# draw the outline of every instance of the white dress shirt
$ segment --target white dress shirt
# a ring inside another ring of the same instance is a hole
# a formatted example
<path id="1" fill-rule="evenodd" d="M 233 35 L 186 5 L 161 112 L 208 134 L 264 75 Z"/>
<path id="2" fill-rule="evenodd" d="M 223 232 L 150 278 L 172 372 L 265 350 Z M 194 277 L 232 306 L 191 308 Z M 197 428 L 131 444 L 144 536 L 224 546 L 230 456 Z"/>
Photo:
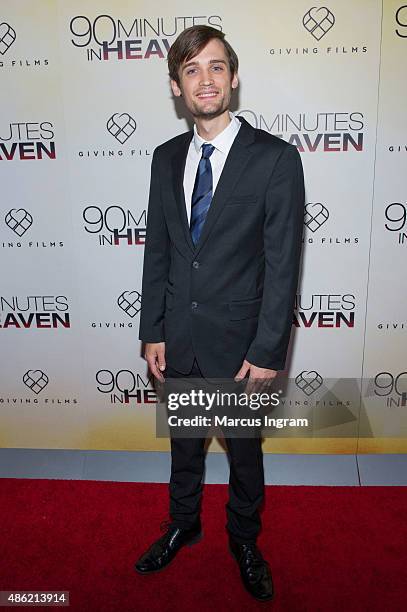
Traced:
<path id="1" fill-rule="evenodd" d="M 214 194 L 229 151 L 242 123 L 230 111 L 229 113 L 231 120 L 225 129 L 221 132 L 211 141 L 205 140 L 198 134 L 195 124 L 194 127 L 194 134 L 189 147 L 187 155 L 183 182 L 188 222 L 190 224 L 191 204 L 192 194 L 198 165 L 202 155 L 201 146 L 204 143 L 211 143 L 215 148 L 209 159 L 211 163 L 213 183 L 213 194 Z"/>

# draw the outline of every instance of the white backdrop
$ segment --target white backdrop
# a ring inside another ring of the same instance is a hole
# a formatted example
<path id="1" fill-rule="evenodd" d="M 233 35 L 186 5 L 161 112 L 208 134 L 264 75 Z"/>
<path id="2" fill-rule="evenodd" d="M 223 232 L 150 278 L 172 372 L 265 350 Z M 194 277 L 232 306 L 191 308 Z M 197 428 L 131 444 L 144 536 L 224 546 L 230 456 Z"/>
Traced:
<path id="1" fill-rule="evenodd" d="M 240 87 L 232 109 L 255 125 L 296 144 L 302 154 L 307 195 L 302 266 L 287 373 L 291 378 L 315 370 L 323 380 L 336 378 L 373 379 L 373 384 L 348 398 L 355 435 L 337 437 L 335 426 L 327 427 L 322 437 L 307 439 L 279 436 L 264 442 L 268 452 L 406 452 L 406 288 L 404 267 L 407 238 L 406 164 L 407 138 L 405 61 L 407 54 L 407 5 L 401 0 L 334 0 L 326 4 L 301 0 L 284 3 L 272 0 L 238 6 L 224 0 L 191 3 L 176 1 L 164 7 L 160 2 L 19 0 L 2 4 L 0 11 L 0 70 L 1 96 L 0 149 L 2 271 L 0 293 L 1 368 L 0 405 L 0 447 L 157 450 L 168 448 L 168 440 L 155 437 L 155 395 L 140 353 L 138 331 L 142 265 L 151 156 L 155 146 L 188 128 L 184 111 L 171 97 L 166 64 L 167 48 L 184 28 L 200 22 L 222 29 L 240 57 Z M 300 392 L 298 403 L 315 407 L 317 400 Z"/>

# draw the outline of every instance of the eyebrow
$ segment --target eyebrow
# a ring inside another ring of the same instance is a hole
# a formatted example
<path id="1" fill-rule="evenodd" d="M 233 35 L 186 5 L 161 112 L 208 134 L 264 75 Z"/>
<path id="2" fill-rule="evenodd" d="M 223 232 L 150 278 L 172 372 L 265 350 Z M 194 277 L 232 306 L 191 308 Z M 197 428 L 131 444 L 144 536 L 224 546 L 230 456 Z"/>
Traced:
<path id="1" fill-rule="evenodd" d="M 221 63 L 227 65 L 227 63 L 225 60 L 221 59 L 213 59 L 208 61 L 209 64 L 214 64 Z M 191 61 L 189 62 L 183 66 L 183 70 L 191 66 L 195 66 L 199 65 L 199 62 L 193 61 Z"/>

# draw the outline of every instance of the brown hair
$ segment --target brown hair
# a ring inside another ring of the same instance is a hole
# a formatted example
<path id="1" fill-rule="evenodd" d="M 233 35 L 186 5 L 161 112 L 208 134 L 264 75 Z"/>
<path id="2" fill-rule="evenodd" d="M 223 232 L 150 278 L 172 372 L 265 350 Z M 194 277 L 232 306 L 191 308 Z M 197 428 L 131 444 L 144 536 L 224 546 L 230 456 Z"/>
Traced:
<path id="1" fill-rule="evenodd" d="M 238 71 L 238 58 L 235 52 L 231 46 L 225 39 L 225 34 L 216 28 L 204 25 L 192 26 L 182 31 L 171 46 L 168 53 L 168 60 L 169 76 L 179 85 L 180 81 L 179 76 L 179 70 L 182 64 L 190 60 L 198 54 L 206 45 L 212 39 L 218 39 L 222 41 L 229 61 L 229 65 L 232 76 Z"/>

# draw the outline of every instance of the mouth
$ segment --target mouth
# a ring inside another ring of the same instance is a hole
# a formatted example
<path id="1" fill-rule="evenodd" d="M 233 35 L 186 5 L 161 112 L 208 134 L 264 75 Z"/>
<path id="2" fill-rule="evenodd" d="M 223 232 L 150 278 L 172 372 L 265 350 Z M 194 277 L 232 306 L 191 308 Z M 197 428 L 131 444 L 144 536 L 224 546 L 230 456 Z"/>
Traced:
<path id="1" fill-rule="evenodd" d="M 219 92 L 215 90 L 206 90 L 208 91 L 203 91 L 197 94 L 197 97 L 200 99 L 209 99 L 213 98 L 217 96 Z"/>

